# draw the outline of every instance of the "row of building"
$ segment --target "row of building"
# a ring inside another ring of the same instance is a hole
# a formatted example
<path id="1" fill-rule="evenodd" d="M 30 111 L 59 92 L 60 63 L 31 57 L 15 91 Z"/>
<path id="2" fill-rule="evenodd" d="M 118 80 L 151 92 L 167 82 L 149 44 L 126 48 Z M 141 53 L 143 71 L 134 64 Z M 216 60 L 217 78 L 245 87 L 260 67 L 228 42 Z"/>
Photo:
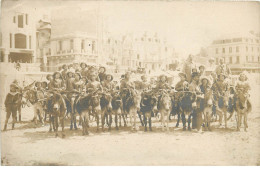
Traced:
<path id="1" fill-rule="evenodd" d="M 1 62 L 8 63 L 18 62 L 22 64 L 25 63 L 33 65 L 38 64 L 41 71 L 53 71 L 57 70 L 59 66 L 65 63 L 81 62 L 83 61 L 90 64 L 100 64 L 104 65 L 109 64 L 114 70 L 118 71 L 128 69 L 135 69 L 139 67 L 145 68 L 149 70 L 168 69 L 170 64 L 176 60 L 173 60 L 178 56 L 172 47 L 166 43 L 168 42 L 156 33 L 141 32 L 136 33 L 114 34 L 109 32 L 106 28 L 106 23 L 100 15 L 98 10 L 89 10 L 73 9 L 75 10 L 65 8 L 53 11 L 51 19 L 45 15 L 37 20 L 34 9 L 27 10 L 20 8 L 1 13 L 2 25 L 5 25 L 1 32 Z"/>
<path id="2" fill-rule="evenodd" d="M 35 9 L 25 9 L 21 8 L 2 12 L 1 21 L 3 26 L 1 32 L 0 48 L 1 54 L 0 61 L 6 65 L 9 63 L 18 62 L 24 64 L 28 67 L 25 71 L 56 71 L 60 65 L 66 63 L 81 62 L 83 61 L 90 64 L 94 64 L 109 65 L 113 71 L 123 71 L 127 69 L 146 68 L 149 72 L 160 69 L 165 70 L 169 70 L 172 64 L 176 64 L 179 56 L 172 46 L 161 36 L 154 32 L 135 32 L 122 34 L 112 33 L 107 30 L 108 26 L 102 16 L 97 9 L 91 10 L 64 8 L 59 9 L 52 12 L 51 18 L 45 15 L 38 19 Z M 205 57 L 213 57 L 218 65 L 219 58 L 224 58 L 225 62 L 229 64 L 233 73 L 238 73 L 245 70 L 252 72 L 260 72 L 259 64 L 260 62 L 259 39 L 259 35 L 252 33 L 245 35 L 234 35 L 213 41 L 211 45 L 207 48 L 207 53 Z"/>

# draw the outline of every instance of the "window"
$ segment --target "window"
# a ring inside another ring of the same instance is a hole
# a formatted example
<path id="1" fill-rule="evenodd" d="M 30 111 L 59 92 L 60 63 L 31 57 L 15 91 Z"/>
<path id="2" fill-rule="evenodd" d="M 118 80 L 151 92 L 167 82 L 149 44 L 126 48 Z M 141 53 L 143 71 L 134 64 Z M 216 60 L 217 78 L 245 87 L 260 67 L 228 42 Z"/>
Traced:
<path id="1" fill-rule="evenodd" d="M 238 63 L 239 65 L 240 61 L 240 57 L 238 55 L 236 58 L 236 63 Z"/>
<path id="2" fill-rule="evenodd" d="M 15 34 L 15 48 L 27 49 L 26 48 L 26 35 L 22 34 Z"/>
<path id="3" fill-rule="evenodd" d="M 232 57 L 233 56 L 229 57 L 229 63 L 232 64 Z"/>
<path id="4" fill-rule="evenodd" d="M 246 60 L 248 63 L 248 56 L 246 56 Z"/>
<path id="5" fill-rule="evenodd" d="M 260 62 L 260 56 L 258 56 L 258 62 Z"/>
<path id="6" fill-rule="evenodd" d="M 18 26 L 19 28 L 23 28 L 23 15 L 18 15 Z"/>
<path id="7" fill-rule="evenodd" d="M 81 49 L 84 50 L 85 48 L 85 40 L 82 40 L 81 43 Z"/>
<path id="8" fill-rule="evenodd" d="M 218 48 L 216 48 L 216 54 L 218 54 Z"/>
<path id="9" fill-rule="evenodd" d="M 219 59 L 217 57 L 216 59 L 216 64 L 220 63 L 219 62 Z"/>
<path id="10" fill-rule="evenodd" d="M 248 52 L 248 47 L 246 45 L 246 52 Z"/>
<path id="11" fill-rule="evenodd" d="M 248 42 L 248 39 L 246 39 L 246 42 Z"/>
<path id="12" fill-rule="evenodd" d="M 138 53 L 137 55 L 137 59 L 139 60 L 140 59 L 140 55 Z"/>
<path id="13" fill-rule="evenodd" d="M 63 50 L 62 49 L 62 41 L 59 41 L 59 51 Z"/>
<path id="14" fill-rule="evenodd" d="M 12 34 L 10 32 L 10 48 L 12 48 Z"/>
<path id="15" fill-rule="evenodd" d="M 29 49 L 31 49 L 31 36 L 29 36 Z"/>
<path id="16" fill-rule="evenodd" d="M 223 48 L 222 51 L 222 53 L 225 53 L 225 48 Z"/>
<path id="17" fill-rule="evenodd" d="M 26 25 L 28 25 L 28 14 L 26 14 Z"/>
<path id="18" fill-rule="evenodd" d="M 96 50 L 96 42 L 94 41 L 92 41 L 92 52 L 95 52 Z"/>
<path id="19" fill-rule="evenodd" d="M 236 50 L 236 52 L 239 52 L 239 47 L 237 45 Z"/>
<path id="20" fill-rule="evenodd" d="M 16 17 L 14 15 L 13 19 L 13 23 L 17 22 L 16 21 Z"/>
<path id="21" fill-rule="evenodd" d="M 252 62 L 254 62 L 254 56 L 252 56 Z"/>
<path id="22" fill-rule="evenodd" d="M 253 48 L 252 46 L 252 53 L 254 49 Z"/>
<path id="23" fill-rule="evenodd" d="M 229 47 L 229 53 L 232 53 L 232 47 Z"/>
<path id="24" fill-rule="evenodd" d="M 223 57 L 224 63 L 226 63 L 226 61 L 225 57 Z"/>
<path id="25" fill-rule="evenodd" d="M 70 40 L 70 50 L 72 50 L 74 45 L 74 41 L 72 40 Z"/>

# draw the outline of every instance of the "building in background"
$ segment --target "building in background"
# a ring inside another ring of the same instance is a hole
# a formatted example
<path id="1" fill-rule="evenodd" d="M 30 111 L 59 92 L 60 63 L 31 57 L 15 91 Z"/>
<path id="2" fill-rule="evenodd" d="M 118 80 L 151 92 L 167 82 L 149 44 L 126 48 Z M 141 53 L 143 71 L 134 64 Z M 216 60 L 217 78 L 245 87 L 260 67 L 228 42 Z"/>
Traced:
<path id="1" fill-rule="evenodd" d="M 41 71 L 47 71 L 47 58 L 50 57 L 51 51 L 50 43 L 51 31 L 51 23 L 48 15 L 43 15 L 43 16 L 39 21 L 37 26 L 36 39 L 37 39 L 36 48 L 37 53 L 36 56 L 36 62 L 41 63 Z"/>
<path id="2" fill-rule="evenodd" d="M 15 7 L 8 10 L 2 10 L 1 25 L 4 25 L 1 30 L 1 56 L 0 61 L 6 63 L 15 63 L 20 62 L 22 71 L 36 71 L 39 69 L 39 65 L 36 65 L 36 27 L 35 9 L 19 7 Z M 9 64 L 4 64 L 7 65 Z"/>
<path id="3" fill-rule="evenodd" d="M 251 32 L 246 35 L 231 35 L 225 38 L 221 39 L 214 40 L 212 44 L 209 46 L 208 51 L 208 55 L 215 58 L 216 63 L 218 65 L 220 57 L 224 59 L 225 63 L 229 64 L 230 67 L 233 74 L 237 74 L 243 71 L 253 72 L 260 72 L 260 41 L 260 36 Z"/>
<path id="4" fill-rule="evenodd" d="M 99 52 L 99 47 L 100 37 L 98 36 L 99 28 L 99 18 L 97 10 L 82 10 L 79 8 L 72 9 L 70 8 L 63 8 L 52 12 L 51 27 L 51 54 L 48 58 L 48 66 L 50 71 L 54 71 L 57 70 L 57 66 L 65 63 L 82 62 L 86 62 L 90 64 L 98 64 L 100 59 Z"/>

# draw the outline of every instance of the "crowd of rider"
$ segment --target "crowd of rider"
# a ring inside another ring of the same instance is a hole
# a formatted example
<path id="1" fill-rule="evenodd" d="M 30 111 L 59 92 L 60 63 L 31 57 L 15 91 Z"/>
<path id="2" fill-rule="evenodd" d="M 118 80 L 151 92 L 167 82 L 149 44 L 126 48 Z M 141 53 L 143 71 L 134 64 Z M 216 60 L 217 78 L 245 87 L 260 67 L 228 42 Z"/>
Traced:
<path id="1" fill-rule="evenodd" d="M 127 88 L 134 92 L 138 90 L 142 91 L 151 90 L 156 92 L 162 89 L 169 91 L 173 91 L 177 92 L 188 91 L 194 92 L 198 94 L 203 94 L 208 89 L 212 90 L 219 95 L 223 95 L 229 88 L 228 78 L 230 80 L 231 71 L 222 59 L 219 65 L 217 65 L 215 70 L 209 75 L 205 75 L 205 66 L 202 65 L 198 68 L 192 68 L 189 63 L 193 60 L 190 56 L 184 64 L 183 72 L 179 73 L 180 80 L 178 81 L 174 87 L 168 80 L 170 78 L 163 74 L 156 79 L 151 78 L 149 82 L 148 75 L 144 74 L 141 77 L 141 81 L 138 86 L 131 80 L 131 72 L 127 72 L 121 76 L 120 81 L 115 81 L 112 74 L 108 74 L 105 67 L 90 66 L 85 63 L 81 63 L 79 68 L 74 69 L 73 66 L 64 64 L 61 70 L 53 73 L 46 76 L 46 81 L 43 82 L 37 81 L 30 85 L 23 88 L 15 80 L 10 86 L 10 92 L 7 94 L 5 102 L 6 112 L 7 112 L 4 130 L 6 130 L 8 120 L 12 114 L 13 119 L 12 130 L 17 119 L 17 112 L 19 112 L 19 121 L 21 121 L 21 111 L 15 103 L 19 103 L 19 100 L 15 100 L 15 95 L 20 93 L 27 88 L 34 88 L 34 90 L 44 93 L 49 90 L 60 92 L 66 92 L 68 98 L 73 93 L 84 94 L 99 90 L 107 92 L 111 92 L 115 90 L 120 90 Z M 241 73 L 235 87 L 237 91 L 247 94 L 250 89 L 250 86 L 245 73 Z"/>

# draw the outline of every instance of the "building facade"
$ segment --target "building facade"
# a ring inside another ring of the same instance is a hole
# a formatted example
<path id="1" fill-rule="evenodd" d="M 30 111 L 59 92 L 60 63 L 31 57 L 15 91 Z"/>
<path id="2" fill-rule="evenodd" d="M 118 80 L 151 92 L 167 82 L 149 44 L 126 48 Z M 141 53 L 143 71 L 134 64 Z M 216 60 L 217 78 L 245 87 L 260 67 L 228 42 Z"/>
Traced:
<path id="1" fill-rule="evenodd" d="M 6 11 L 3 9 L 1 19 L 1 25 L 4 25 L 1 30 L 1 62 L 7 62 L 5 63 L 11 62 L 30 63 L 34 63 L 36 58 L 36 33 L 35 16 L 35 12 L 33 9 L 27 10 L 20 8 L 15 9 Z"/>
<path id="2" fill-rule="evenodd" d="M 259 36 L 252 33 L 250 33 L 246 35 L 236 35 L 232 37 L 222 39 L 214 40 L 213 42 L 208 49 L 208 53 L 210 57 L 214 57 L 217 65 L 218 63 L 219 65 L 219 59 L 223 58 L 225 62 L 229 65 L 233 74 L 237 74 L 243 71 L 253 72 L 260 72 L 260 42 L 259 44 L 260 39 Z"/>
<path id="3" fill-rule="evenodd" d="M 51 54 L 47 60 L 47 66 L 49 67 L 49 71 L 53 71 L 57 70 L 59 66 L 66 63 L 81 62 L 85 62 L 91 64 L 98 64 L 100 59 L 99 52 L 99 46 L 100 38 L 98 35 L 99 29 L 98 24 L 99 26 L 98 14 L 96 10 L 88 10 L 84 11 L 80 9 L 63 8 L 52 13 L 51 26 L 52 27 L 51 34 Z"/>
<path id="4" fill-rule="evenodd" d="M 36 62 L 41 63 L 41 71 L 47 71 L 47 58 L 50 56 L 51 52 L 50 40 L 51 34 L 51 23 L 48 15 L 44 15 L 39 21 L 37 27 L 36 37 L 37 41 L 36 46 L 36 54 L 37 52 Z"/>

